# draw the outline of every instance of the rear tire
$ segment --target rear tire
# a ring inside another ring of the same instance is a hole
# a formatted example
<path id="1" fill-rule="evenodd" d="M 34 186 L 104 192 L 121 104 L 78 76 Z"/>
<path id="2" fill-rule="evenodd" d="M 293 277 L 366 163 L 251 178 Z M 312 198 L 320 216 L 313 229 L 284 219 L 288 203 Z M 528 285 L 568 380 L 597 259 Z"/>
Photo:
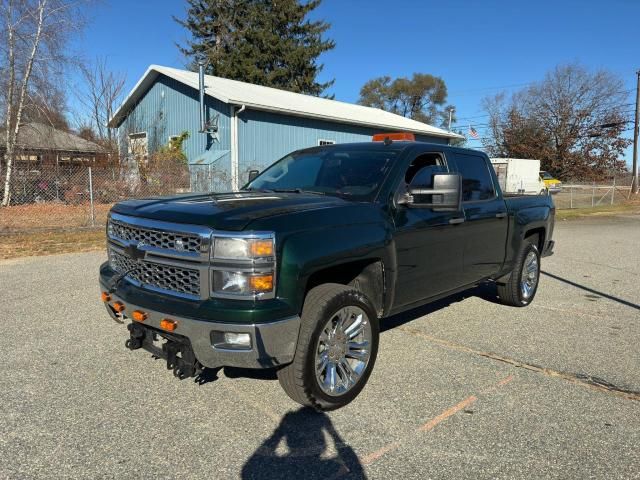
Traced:
<path id="1" fill-rule="evenodd" d="M 323 284 L 310 290 L 305 299 L 301 319 L 301 326 L 295 355 L 292 363 L 278 370 L 278 378 L 281 385 L 290 398 L 303 405 L 311 406 L 319 410 L 331 410 L 339 408 L 351 402 L 363 389 L 375 364 L 379 340 L 379 326 L 377 317 L 370 301 L 359 290 L 339 284 Z"/>
<path id="2" fill-rule="evenodd" d="M 538 288 L 540 271 L 540 255 L 537 246 L 533 242 L 538 238 L 535 236 L 524 240 L 520 251 L 514 263 L 515 266 L 506 282 L 497 284 L 498 295 L 501 302 L 506 305 L 517 307 L 524 307 L 530 304 L 534 298 Z"/>

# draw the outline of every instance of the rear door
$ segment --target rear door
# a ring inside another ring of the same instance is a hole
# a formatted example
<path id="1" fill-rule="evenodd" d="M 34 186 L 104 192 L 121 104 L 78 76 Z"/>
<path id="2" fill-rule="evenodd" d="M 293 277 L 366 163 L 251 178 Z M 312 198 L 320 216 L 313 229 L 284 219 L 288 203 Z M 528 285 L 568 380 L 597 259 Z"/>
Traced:
<path id="1" fill-rule="evenodd" d="M 465 233 L 463 271 L 462 276 L 466 285 L 496 274 L 500 269 L 504 260 L 508 227 L 507 211 L 505 202 L 499 192 L 488 160 L 484 155 L 471 152 L 453 154 L 453 161 L 456 170 L 462 175 L 463 205 L 465 220 L 463 227 Z"/>

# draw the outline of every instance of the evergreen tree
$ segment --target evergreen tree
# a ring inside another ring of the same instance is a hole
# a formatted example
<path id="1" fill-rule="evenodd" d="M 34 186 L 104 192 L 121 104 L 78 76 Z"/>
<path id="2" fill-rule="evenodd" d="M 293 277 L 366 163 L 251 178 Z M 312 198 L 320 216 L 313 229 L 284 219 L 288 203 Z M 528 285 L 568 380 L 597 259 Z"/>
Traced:
<path id="1" fill-rule="evenodd" d="M 333 40 L 323 39 L 323 35 L 331 25 L 324 21 L 310 21 L 305 17 L 320 4 L 321 0 L 311 0 L 302 4 L 297 0 L 186 0 L 189 6 L 186 20 L 174 19 L 190 31 L 191 39 L 183 46 L 178 46 L 183 54 L 191 59 L 190 69 L 196 70 L 199 61 L 206 61 L 208 74 L 313 95 L 321 95 L 334 81 L 320 83 L 315 80 L 324 66 L 316 60 L 322 53 L 336 47 Z"/>

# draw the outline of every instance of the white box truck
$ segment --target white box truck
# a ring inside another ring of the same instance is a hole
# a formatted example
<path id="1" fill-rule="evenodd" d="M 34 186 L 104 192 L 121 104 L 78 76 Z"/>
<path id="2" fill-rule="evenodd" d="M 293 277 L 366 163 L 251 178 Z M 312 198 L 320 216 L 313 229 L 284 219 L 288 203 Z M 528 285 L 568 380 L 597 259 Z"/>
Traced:
<path id="1" fill-rule="evenodd" d="M 503 192 L 509 194 L 536 194 L 547 193 L 546 187 L 540 177 L 540 160 L 532 159 L 504 158 L 490 158 L 491 162 L 498 178 L 498 182 Z"/>

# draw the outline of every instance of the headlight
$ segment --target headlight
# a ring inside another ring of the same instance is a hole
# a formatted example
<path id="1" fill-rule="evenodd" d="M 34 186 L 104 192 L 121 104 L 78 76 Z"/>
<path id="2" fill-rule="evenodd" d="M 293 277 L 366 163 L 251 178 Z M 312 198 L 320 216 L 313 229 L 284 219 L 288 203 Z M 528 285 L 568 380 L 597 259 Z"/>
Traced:
<path id="1" fill-rule="evenodd" d="M 272 293 L 274 284 L 273 273 L 264 274 L 260 273 L 259 274 L 243 272 L 237 272 L 214 270 L 213 275 L 213 287 L 214 293 L 234 294 L 236 295 L 251 296 Z"/>
<path id="2" fill-rule="evenodd" d="M 274 249 L 273 238 L 240 238 L 216 237 L 214 243 L 214 258 L 219 259 L 244 259 L 264 257 L 269 257 L 274 255 Z"/>
<path id="3" fill-rule="evenodd" d="M 276 265 L 275 244 L 275 234 L 270 232 L 250 233 L 245 237 L 241 236 L 217 236 L 214 233 L 212 254 L 211 297 L 246 299 L 260 299 L 273 298 L 275 294 L 275 269 Z"/>

